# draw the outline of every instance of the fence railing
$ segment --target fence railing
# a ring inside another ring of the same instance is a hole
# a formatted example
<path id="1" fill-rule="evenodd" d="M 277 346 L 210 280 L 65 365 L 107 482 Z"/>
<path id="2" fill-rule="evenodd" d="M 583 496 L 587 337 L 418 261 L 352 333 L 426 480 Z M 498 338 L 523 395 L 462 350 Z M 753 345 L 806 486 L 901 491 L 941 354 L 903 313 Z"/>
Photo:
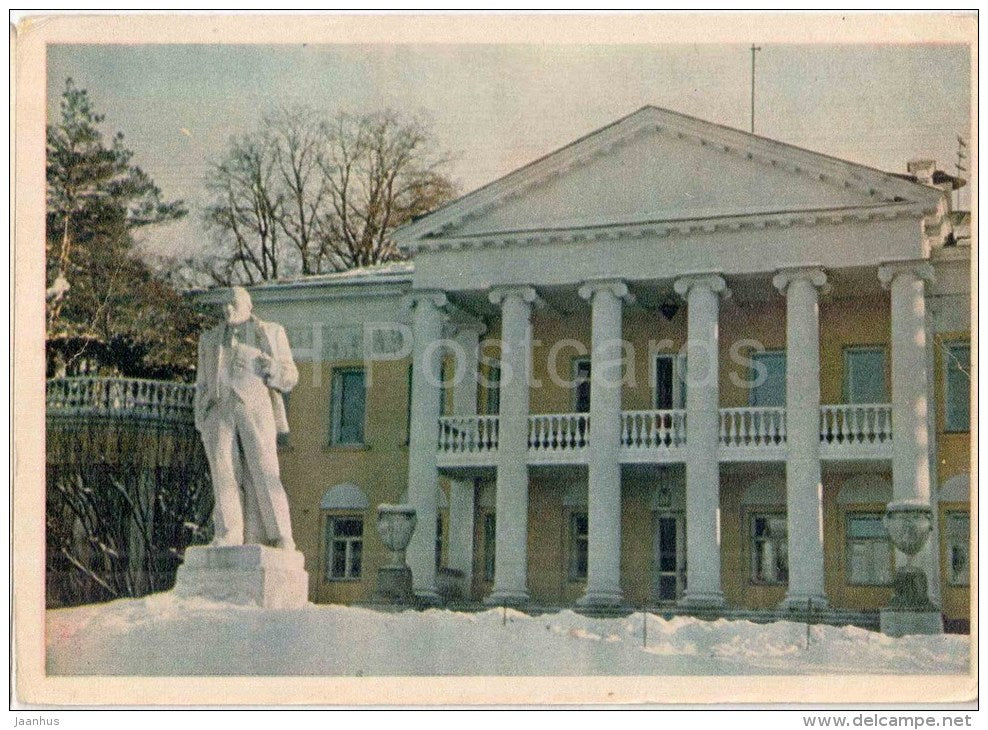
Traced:
<path id="1" fill-rule="evenodd" d="M 739 408 L 720 408 L 720 445 L 728 447 L 764 447 L 782 445 L 786 440 L 785 407 L 739 407 Z"/>
<path id="2" fill-rule="evenodd" d="M 820 433 L 821 443 L 831 445 L 850 445 L 881 444 L 892 441 L 892 428 L 891 404 L 829 404 L 821 406 Z"/>
<path id="3" fill-rule="evenodd" d="M 460 453 L 464 454 L 473 453 L 478 454 L 496 451 L 498 444 L 498 417 L 493 415 L 478 415 L 474 416 L 448 416 L 439 418 L 439 429 L 438 452 L 443 453 Z"/>
<path id="4" fill-rule="evenodd" d="M 686 417 L 685 410 L 679 409 L 627 411 L 622 413 L 621 445 L 628 448 L 643 448 L 680 447 L 686 444 Z"/>
<path id="5" fill-rule="evenodd" d="M 529 420 L 529 432 L 528 443 L 530 451 L 539 452 L 568 452 L 587 447 L 589 440 L 589 413 L 562 413 L 552 414 L 530 415 Z"/>
<path id="6" fill-rule="evenodd" d="M 189 384 L 139 379 L 80 377 L 51 378 L 46 384 L 46 410 L 49 415 L 64 416 L 108 416 L 176 422 L 192 422 L 195 386 Z"/>

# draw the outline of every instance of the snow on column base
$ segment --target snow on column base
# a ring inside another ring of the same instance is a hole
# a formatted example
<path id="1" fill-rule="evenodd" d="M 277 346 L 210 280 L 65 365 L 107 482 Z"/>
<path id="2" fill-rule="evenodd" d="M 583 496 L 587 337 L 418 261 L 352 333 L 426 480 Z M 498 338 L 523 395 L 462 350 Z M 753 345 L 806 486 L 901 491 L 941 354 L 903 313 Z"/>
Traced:
<path id="1" fill-rule="evenodd" d="M 818 594 L 813 595 L 799 594 L 787 595 L 783 601 L 778 605 L 778 610 L 784 612 L 789 611 L 812 612 L 829 610 L 829 604 L 825 596 Z"/>
<path id="2" fill-rule="evenodd" d="M 529 603 L 529 595 L 527 591 L 498 591 L 496 590 L 484 599 L 483 604 L 490 606 L 519 606 Z"/>
<path id="3" fill-rule="evenodd" d="M 438 592 L 434 589 L 415 589 L 414 591 L 415 599 L 419 605 L 428 606 L 438 606 L 442 604 L 442 599 Z"/>
<path id="4" fill-rule="evenodd" d="M 882 633 L 892 637 L 900 637 L 910 635 L 925 635 L 942 634 L 944 630 L 942 614 L 938 611 L 899 609 L 892 609 L 886 608 L 880 610 L 880 629 Z"/>
<path id="5" fill-rule="evenodd" d="M 601 607 L 610 608 L 612 607 L 617 608 L 623 606 L 623 596 L 620 591 L 590 590 L 582 597 L 576 601 L 576 605 L 580 607 L 594 608 Z"/>
<path id="6" fill-rule="evenodd" d="M 722 592 L 690 593 L 688 589 L 682 598 L 678 601 L 677 605 L 683 608 L 690 609 L 718 609 L 726 607 L 726 602 Z"/>
<path id="7" fill-rule="evenodd" d="M 308 592 L 308 575 L 304 568 L 304 557 L 301 552 L 258 545 L 236 546 L 192 546 L 186 549 L 184 562 L 177 570 L 174 593 L 181 597 L 199 597 L 214 601 L 279 609 L 299 608 L 307 604 Z"/>

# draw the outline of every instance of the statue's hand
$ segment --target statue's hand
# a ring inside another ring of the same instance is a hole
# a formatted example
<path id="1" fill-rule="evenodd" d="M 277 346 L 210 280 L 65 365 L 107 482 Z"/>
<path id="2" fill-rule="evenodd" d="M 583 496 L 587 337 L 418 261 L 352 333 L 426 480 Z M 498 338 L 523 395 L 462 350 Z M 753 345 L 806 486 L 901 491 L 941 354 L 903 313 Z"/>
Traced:
<path id="1" fill-rule="evenodd" d="M 271 378 L 275 376 L 276 364 L 273 358 L 265 353 L 261 353 L 257 358 L 259 372 L 266 384 L 270 385 Z"/>

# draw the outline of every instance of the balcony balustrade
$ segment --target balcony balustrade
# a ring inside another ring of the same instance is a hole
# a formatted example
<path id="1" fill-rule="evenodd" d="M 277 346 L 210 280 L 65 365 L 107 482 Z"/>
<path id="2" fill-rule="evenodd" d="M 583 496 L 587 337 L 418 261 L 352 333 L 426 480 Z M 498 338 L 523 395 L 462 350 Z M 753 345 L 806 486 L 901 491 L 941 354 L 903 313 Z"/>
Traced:
<path id="1" fill-rule="evenodd" d="M 831 404 L 821 406 L 820 421 L 821 457 L 827 459 L 886 459 L 891 457 L 892 429 L 890 404 Z M 719 409 L 719 459 L 723 461 L 768 461 L 785 459 L 787 434 L 785 407 L 737 407 Z M 622 462 L 682 462 L 686 441 L 686 412 L 681 409 L 627 411 L 621 412 L 620 453 Z M 584 412 L 529 415 L 528 453 L 531 464 L 585 463 L 590 436 L 589 415 Z M 447 416 L 440 419 L 439 462 L 441 466 L 493 465 L 497 448 L 498 416 Z"/>

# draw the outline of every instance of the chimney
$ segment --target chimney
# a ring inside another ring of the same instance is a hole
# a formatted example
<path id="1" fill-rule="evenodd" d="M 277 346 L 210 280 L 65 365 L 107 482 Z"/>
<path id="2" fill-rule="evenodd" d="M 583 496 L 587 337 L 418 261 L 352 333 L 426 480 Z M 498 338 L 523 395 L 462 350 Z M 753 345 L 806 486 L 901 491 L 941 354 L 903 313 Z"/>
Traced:
<path id="1" fill-rule="evenodd" d="M 936 164 L 935 160 L 925 159 L 917 159 L 907 162 L 907 172 L 914 177 L 916 181 L 922 184 L 933 186 L 933 180 L 936 169 Z"/>

